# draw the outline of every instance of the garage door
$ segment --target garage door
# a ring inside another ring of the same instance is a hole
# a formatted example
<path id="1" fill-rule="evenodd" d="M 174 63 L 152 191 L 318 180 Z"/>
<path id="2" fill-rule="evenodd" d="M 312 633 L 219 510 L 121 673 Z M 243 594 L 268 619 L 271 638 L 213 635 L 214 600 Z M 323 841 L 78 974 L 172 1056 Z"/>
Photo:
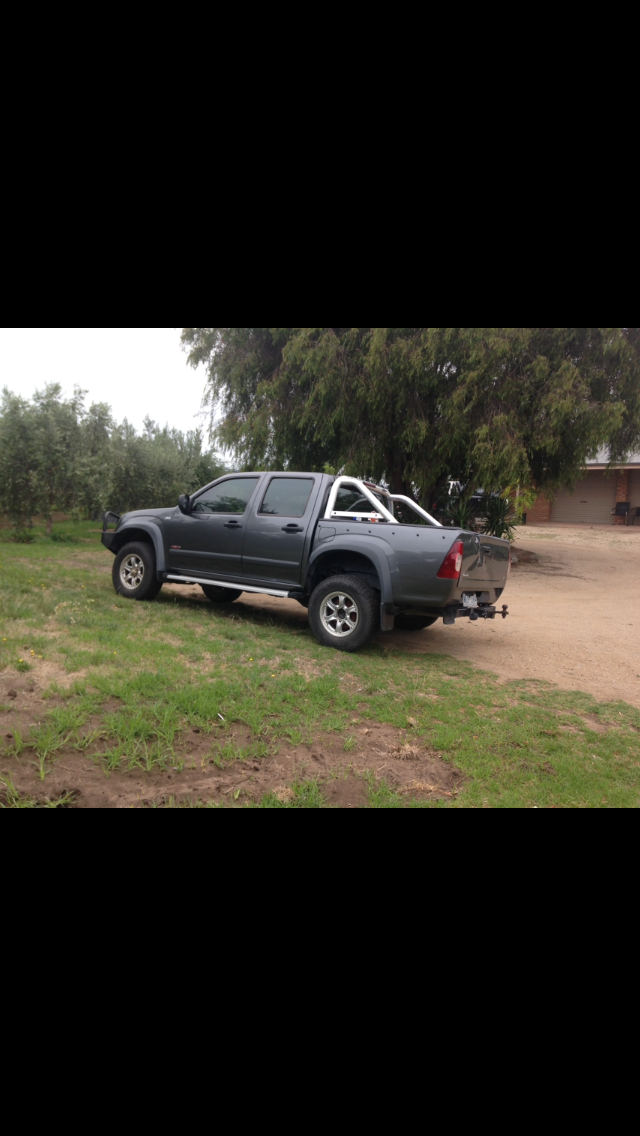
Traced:
<path id="1" fill-rule="evenodd" d="M 640 507 L 640 470 L 635 470 L 631 472 L 630 479 L 630 488 L 629 497 L 632 507 Z M 637 525 L 639 522 L 635 521 Z"/>
<path id="2" fill-rule="evenodd" d="M 591 472 L 578 483 L 574 492 L 562 492 L 558 494 L 552 508 L 552 522 L 563 523 L 613 524 L 611 513 L 616 503 L 616 475 L 608 476 L 603 472 Z"/>

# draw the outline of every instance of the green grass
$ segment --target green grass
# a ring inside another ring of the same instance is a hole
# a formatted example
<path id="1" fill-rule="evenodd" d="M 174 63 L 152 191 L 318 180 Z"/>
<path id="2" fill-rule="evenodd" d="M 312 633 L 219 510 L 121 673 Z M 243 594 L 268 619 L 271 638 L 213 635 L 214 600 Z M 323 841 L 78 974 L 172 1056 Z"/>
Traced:
<path id="1" fill-rule="evenodd" d="M 30 551 L 37 545 L 45 545 L 49 547 L 53 544 L 77 544 L 87 539 L 95 536 L 95 530 L 101 527 L 102 522 L 75 522 L 71 520 L 54 524 L 52 537 L 47 537 L 45 524 L 37 519 L 30 529 L 21 529 L 17 533 L 6 523 L 6 519 L 0 515 L 0 519 L 3 523 L 0 529 L 0 544 L 19 544 L 26 545 Z"/>
<path id="2" fill-rule="evenodd" d="M 307 782 L 296 783 L 288 789 L 292 799 L 283 800 L 277 795 L 272 793 L 265 796 L 260 803 L 256 805 L 252 804 L 247 807 L 268 808 L 323 808 L 327 807 L 325 798 L 320 785 L 315 781 L 305 781 Z"/>
<path id="3" fill-rule="evenodd" d="M 210 741 L 210 759 L 223 769 L 242 758 L 269 760 L 280 744 L 298 745 L 324 731 L 339 732 L 346 757 L 358 746 L 352 718 L 389 724 L 437 752 L 465 774 L 465 787 L 455 798 L 429 803 L 400 797 L 378 781 L 368 785 L 370 808 L 640 808 L 640 712 L 624 703 L 600 703 L 582 692 L 567 692 L 538 681 L 499 683 L 493 676 L 447 656 L 411 655 L 375 644 L 353 657 L 319 647 L 305 625 L 291 621 L 275 609 L 255 613 L 238 605 L 225 610 L 163 592 L 152 604 L 136 604 L 115 595 L 111 583 L 112 556 L 100 546 L 96 523 L 59 526 L 79 543 L 49 541 L 38 531 L 34 545 L 16 545 L 0 534 L 0 682 L 22 669 L 37 672 L 42 662 L 59 668 L 47 694 L 62 705 L 46 713 L 26 737 L 0 740 L 0 752 L 8 761 L 28 747 L 37 779 L 45 779 L 62 747 L 88 752 L 108 776 L 117 771 L 180 770 L 179 744 L 186 730 L 197 729 Z M 321 785 L 294 785 L 291 801 L 269 796 L 257 804 L 235 803 L 233 807 L 325 808 Z M 231 736 L 240 723 L 251 737 L 246 747 Z M 157 807 L 215 807 L 205 803 Z"/>
<path id="4" fill-rule="evenodd" d="M 67 793 L 55 799 L 42 801 L 37 800 L 29 796 L 19 794 L 16 790 L 11 777 L 0 777 L 0 809 L 15 808 L 63 808 L 70 807 L 73 801 L 73 793 Z"/>

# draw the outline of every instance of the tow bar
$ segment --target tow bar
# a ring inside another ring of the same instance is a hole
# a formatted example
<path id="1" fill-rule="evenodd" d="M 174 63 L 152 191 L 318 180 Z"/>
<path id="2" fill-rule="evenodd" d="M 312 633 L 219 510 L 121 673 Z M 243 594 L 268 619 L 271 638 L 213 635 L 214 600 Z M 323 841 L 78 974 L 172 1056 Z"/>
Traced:
<path id="1" fill-rule="evenodd" d="M 507 618 L 509 614 L 508 605 L 503 605 L 501 613 L 498 613 L 496 609 L 471 609 L 469 615 L 470 621 L 476 621 L 481 618 L 488 619 L 494 619 L 497 614 L 501 614 L 503 620 Z"/>
<path id="2" fill-rule="evenodd" d="M 444 624 L 450 626 L 455 624 L 457 618 L 469 618 L 471 622 L 475 622 L 481 619 L 495 619 L 497 615 L 501 615 L 504 621 L 509 615 L 509 610 L 507 605 L 503 605 L 501 613 L 494 606 L 486 605 L 475 608 L 460 607 L 456 606 L 445 609 L 444 620 Z"/>

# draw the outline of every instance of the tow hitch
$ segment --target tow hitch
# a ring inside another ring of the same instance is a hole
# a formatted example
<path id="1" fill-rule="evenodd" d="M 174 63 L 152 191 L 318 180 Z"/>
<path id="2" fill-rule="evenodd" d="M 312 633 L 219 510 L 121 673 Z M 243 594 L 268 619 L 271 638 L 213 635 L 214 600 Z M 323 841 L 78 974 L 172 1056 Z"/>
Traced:
<path id="1" fill-rule="evenodd" d="M 475 608 L 464 607 L 456 605 L 445 609 L 444 620 L 444 624 L 450 626 L 455 624 L 457 618 L 468 618 L 473 622 L 483 619 L 495 619 L 497 615 L 501 615 L 504 621 L 509 615 L 508 605 L 503 605 L 501 613 L 497 611 L 496 607 L 489 605 L 480 605 Z"/>

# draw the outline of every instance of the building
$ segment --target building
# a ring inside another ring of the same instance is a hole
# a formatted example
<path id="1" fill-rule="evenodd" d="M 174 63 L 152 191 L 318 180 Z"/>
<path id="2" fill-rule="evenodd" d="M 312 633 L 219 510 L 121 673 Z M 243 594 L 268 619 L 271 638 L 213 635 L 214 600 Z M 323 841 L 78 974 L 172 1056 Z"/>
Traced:
<path id="1" fill-rule="evenodd" d="M 552 523 L 618 524 L 624 526 L 627 522 L 626 516 L 616 516 L 616 504 L 629 503 L 632 509 L 640 509 L 640 454 L 632 454 L 627 462 L 608 465 L 606 452 L 600 452 L 596 458 L 588 462 L 583 475 L 573 491 L 560 491 L 553 502 L 540 496 L 526 518 L 528 524 Z M 640 527 L 640 517 L 634 522 Z"/>

